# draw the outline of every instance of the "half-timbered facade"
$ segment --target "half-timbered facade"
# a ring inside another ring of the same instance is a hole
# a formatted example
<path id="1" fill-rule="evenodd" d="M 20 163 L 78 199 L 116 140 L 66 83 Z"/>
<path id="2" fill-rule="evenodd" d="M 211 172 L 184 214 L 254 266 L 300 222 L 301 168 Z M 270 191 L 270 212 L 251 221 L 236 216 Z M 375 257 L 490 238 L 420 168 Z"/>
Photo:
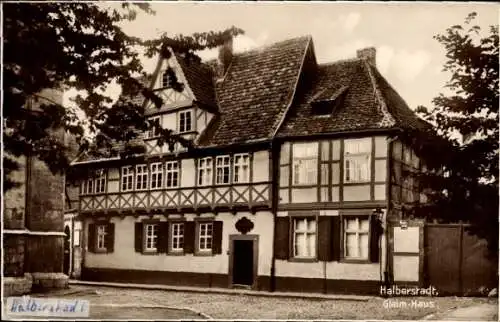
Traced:
<path id="1" fill-rule="evenodd" d="M 394 133 L 407 127 L 418 128 L 424 126 L 377 70 L 375 64 L 375 48 L 359 50 L 357 58 L 328 64 L 317 64 L 311 37 L 300 37 L 248 52 L 233 54 L 231 42 L 221 47 L 219 64 L 187 62 L 176 52 L 168 60 L 160 58 L 150 84 L 164 102 L 160 109 L 145 101 L 145 117 L 159 126 L 173 130 L 194 141 L 194 148 L 188 150 L 177 144 L 173 150 L 157 144 L 158 132 L 154 129 L 144 133 L 145 155 L 126 159 L 115 157 L 104 159 L 82 158 L 74 163 L 74 167 L 87 167 L 97 170 L 98 175 L 81 182 L 78 213 L 82 221 L 82 279 L 227 287 L 250 287 L 255 289 L 362 293 L 377 293 L 379 284 L 390 278 L 391 268 L 386 258 L 388 244 L 384 229 L 389 213 L 397 217 L 404 199 L 418 197 L 417 186 L 400 178 L 402 163 L 419 169 L 419 159 L 399 142 L 392 139 Z M 166 67 L 172 66 L 180 82 L 185 85 L 182 93 L 172 90 Z"/>

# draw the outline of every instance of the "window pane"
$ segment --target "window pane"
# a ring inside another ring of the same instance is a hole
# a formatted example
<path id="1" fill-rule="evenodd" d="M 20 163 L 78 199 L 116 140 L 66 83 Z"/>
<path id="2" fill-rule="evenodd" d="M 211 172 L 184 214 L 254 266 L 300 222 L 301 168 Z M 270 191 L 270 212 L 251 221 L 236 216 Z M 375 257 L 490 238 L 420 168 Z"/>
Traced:
<path id="1" fill-rule="evenodd" d="M 299 256 L 305 256 L 306 254 L 306 239 L 305 234 L 296 234 L 296 255 Z"/>
<path id="2" fill-rule="evenodd" d="M 360 246 L 359 244 L 360 252 L 360 257 L 364 258 L 368 258 L 368 245 L 369 237 L 367 233 L 365 234 L 361 234 L 359 235 L 360 241 Z"/>
<path id="3" fill-rule="evenodd" d="M 358 251 L 357 238 L 355 233 L 346 233 L 346 257 L 358 257 Z"/>
<path id="4" fill-rule="evenodd" d="M 316 221 L 314 220 L 308 220 L 308 231 L 311 232 L 315 232 L 316 230 Z"/>
<path id="5" fill-rule="evenodd" d="M 314 257 L 316 253 L 316 235 L 314 234 L 308 234 L 308 256 Z"/>
<path id="6" fill-rule="evenodd" d="M 358 228 L 357 219 L 355 218 L 345 219 L 346 226 L 345 224 L 346 230 L 352 231 L 356 231 Z"/>
<path id="7" fill-rule="evenodd" d="M 360 231 L 364 231 L 368 232 L 369 230 L 369 220 L 367 219 L 360 219 Z"/>
<path id="8" fill-rule="evenodd" d="M 297 219 L 296 222 L 296 231 L 305 231 L 307 227 L 306 224 L 306 220 L 304 219 Z"/>

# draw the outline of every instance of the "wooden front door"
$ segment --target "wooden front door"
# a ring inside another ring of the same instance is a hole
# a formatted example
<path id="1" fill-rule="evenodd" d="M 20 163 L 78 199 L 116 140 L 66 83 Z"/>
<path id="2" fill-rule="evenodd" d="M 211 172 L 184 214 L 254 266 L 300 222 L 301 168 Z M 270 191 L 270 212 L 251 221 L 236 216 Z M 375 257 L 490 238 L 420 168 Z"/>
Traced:
<path id="1" fill-rule="evenodd" d="M 258 236 L 250 235 L 234 235 L 230 237 L 231 248 L 230 253 L 230 284 L 234 287 L 246 287 L 250 288 L 255 287 L 255 283 L 257 274 L 257 264 Z"/>

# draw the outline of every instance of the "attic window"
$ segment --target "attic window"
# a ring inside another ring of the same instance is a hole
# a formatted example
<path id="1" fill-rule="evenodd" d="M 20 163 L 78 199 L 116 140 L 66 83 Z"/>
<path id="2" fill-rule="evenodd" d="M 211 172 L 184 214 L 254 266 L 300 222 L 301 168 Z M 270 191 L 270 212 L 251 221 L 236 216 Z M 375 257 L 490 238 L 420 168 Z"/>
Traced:
<path id="1" fill-rule="evenodd" d="M 164 73 L 163 71 L 161 82 L 161 87 L 164 88 L 168 88 L 172 87 L 172 83 L 173 83 L 171 72 L 170 74 L 169 71 L 165 71 Z"/>
<path id="2" fill-rule="evenodd" d="M 326 89 L 319 92 L 314 96 L 310 103 L 312 110 L 312 115 L 318 116 L 331 115 L 342 103 L 345 96 L 346 91 L 348 87 L 347 86 L 343 86 L 338 89 L 333 91 L 333 94 L 331 89 Z"/>

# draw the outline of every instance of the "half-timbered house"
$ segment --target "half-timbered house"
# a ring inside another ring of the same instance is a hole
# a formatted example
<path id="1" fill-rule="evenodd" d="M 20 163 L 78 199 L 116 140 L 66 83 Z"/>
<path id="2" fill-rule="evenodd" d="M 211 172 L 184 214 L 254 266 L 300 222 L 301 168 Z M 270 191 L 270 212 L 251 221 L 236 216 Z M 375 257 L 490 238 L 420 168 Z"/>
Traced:
<path id="1" fill-rule="evenodd" d="M 172 152 L 167 145 L 158 147 L 156 130 L 143 134 L 148 153 L 135 159 L 115 157 L 105 159 L 81 158 L 74 163 L 74 167 L 88 167 L 100 170 L 101 176 L 81 183 L 78 211 L 82 222 L 82 278 L 91 280 L 221 287 L 247 287 L 260 290 L 368 293 L 377 293 L 379 285 L 391 276 L 391 261 L 387 260 L 388 239 L 385 230 L 388 214 L 398 216 L 402 202 L 418 198 L 414 183 L 400 179 L 402 166 L 419 167 L 419 159 L 392 136 L 402 129 L 422 127 L 421 122 L 376 68 L 375 48 L 360 49 L 356 58 L 324 64 L 317 64 L 312 38 L 308 36 L 288 40 L 242 53 L 233 53 L 231 41 L 221 47 L 217 64 L 187 62 L 176 52 L 168 59 L 160 59 L 150 85 L 164 100 L 161 109 L 146 101 L 145 117 L 192 140 L 195 148 L 188 150 L 178 145 Z M 170 87 L 166 66 L 172 66 L 179 80 L 185 85 L 183 92 L 177 92 Z M 414 262 L 408 261 L 398 265 L 408 265 L 411 276 Z"/>

